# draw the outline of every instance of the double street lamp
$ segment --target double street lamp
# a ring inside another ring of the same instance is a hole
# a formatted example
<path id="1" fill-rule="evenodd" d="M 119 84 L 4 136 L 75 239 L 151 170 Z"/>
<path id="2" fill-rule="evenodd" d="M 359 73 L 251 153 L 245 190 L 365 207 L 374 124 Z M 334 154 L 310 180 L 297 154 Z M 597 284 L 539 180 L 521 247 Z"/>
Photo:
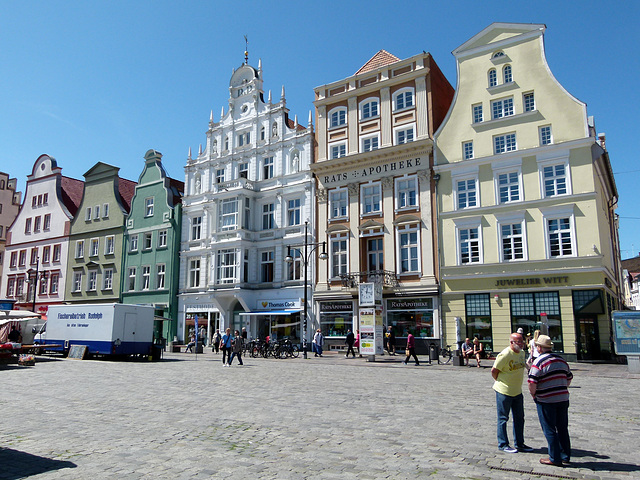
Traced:
<path id="1" fill-rule="evenodd" d="M 48 276 L 46 271 L 39 272 L 39 259 L 40 258 L 36 257 L 35 262 L 35 270 L 30 268 L 27 272 L 27 277 L 26 281 L 31 287 L 33 297 L 32 298 L 32 311 L 36 314 L 36 297 L 38 289 L 38 283 L 42 284 L 42 282 L 46 281 Z"/>
<path id="2" fill-rule="evenodd" d="M 304 298 L 302 330 L 303 352 L 303 358 L 307 359 L 307 341 L 308 297 L 308 265 L 312 254 L 317 248 L 321 246 L 322 250 L 318 258 L 325 261 L 328 257 L 326 250 L 326 241 L 309 243 L 308 238 L 308 220 L 305 223 L 305 240 L 304 244 L 294 245 L 287 246 L 287 255 L 284 261 L 290 264 L 295 261 L 292 255 L 292 251 L 297 253 L 301 258 L 302 266 L 304 269 Z M 303 252 L 299 249 L 303 246 Z"/>

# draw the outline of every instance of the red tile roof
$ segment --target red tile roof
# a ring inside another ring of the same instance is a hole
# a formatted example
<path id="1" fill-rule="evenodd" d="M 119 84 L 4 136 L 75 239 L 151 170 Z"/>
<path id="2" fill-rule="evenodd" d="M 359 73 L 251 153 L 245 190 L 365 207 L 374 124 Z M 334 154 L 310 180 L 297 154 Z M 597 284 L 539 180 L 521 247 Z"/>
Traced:
<path id="1" fill-rule="evenodd" d="M 84 181 L 79 180 L 64 176 L 61 176 L 61 199 L 64 204 L 73 217 L 75 215 L 82 200 L 84 188 Z"/>
<path id="2" fill-rule="evenodd" d="M 289 118 L 288 114 L 286 114 L 286 119 L 285 117 L 286 124 L 289 129 L 294 129 L 295 125 L 295 122 Z M 306 127 L 302 126 L 299 122 L 296 129 L 297 131 L 301 131 L 306 130 Z"/>
<path id="3" fill-rule="evenodd" d="M 355 74 L 356 75 L 370 71 L 375 70 L 381 67 L 400 61 L 399 58 L 391 54 L 385 50 L 380 50 L 358 70 Z"/>
<path id="4" fill-rule="evenodd" d="M 130 212 L 131 205 L 131 201 L 135 193 L 135 187 L 138 183 L 136 182 L 119 177 L 118 183 L 119 187 L 119 192 L 123 205 L 125 208 L 127 213 Z"/>

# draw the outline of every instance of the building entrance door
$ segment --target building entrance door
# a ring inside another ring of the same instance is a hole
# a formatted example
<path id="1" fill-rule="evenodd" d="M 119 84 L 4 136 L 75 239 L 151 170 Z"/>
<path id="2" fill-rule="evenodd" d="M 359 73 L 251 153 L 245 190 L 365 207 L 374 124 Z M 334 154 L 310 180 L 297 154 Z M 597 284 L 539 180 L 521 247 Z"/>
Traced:
<path id="1" fill-rule="evenodd" d="M 576 316 L 577 328 L 577 356 L 578 360 L 597 360 L 601 359 L 600 345 L 597 318 L 596 316 L 582 315 Z"/>

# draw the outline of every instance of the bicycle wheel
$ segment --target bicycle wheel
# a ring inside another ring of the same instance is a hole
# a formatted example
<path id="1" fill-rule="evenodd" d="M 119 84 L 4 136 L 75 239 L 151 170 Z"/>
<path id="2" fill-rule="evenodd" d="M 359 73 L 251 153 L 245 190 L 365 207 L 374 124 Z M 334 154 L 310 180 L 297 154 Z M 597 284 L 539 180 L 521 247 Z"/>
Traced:
<path id="1" fill-rule="evenodd" d="M 297 345 L 293 345 L 292 348 L 292 355 L 294 358 L 298 358 L 299 356 L 299 348 Z"/>
<path id="2" fill-rule="evenodd" d="M 440 349 L 440 353 L 441 361 L 442 364 L 447 364 L 451 361 L 452 355 L 451 351 L 448 347 L 446 348 Z"/>

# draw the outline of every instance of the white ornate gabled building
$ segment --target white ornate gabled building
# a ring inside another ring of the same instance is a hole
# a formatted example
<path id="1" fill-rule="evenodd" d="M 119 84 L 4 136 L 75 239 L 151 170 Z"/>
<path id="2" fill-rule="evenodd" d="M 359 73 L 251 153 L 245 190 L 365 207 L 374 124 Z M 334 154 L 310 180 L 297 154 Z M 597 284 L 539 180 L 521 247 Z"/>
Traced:
<path id="1" fill-rule="evenodd" d="M 310 113 L 307 128 L 290 119 L 286 105 L 284 87 L 279 101 L 273 102 L 269 91 L 266 101 L 264 97 L 261 61 L 257 69 L 249 65 L 246 60 L 231 76 L 227 109 L 223 106 L 220 120 L 215 123 L 212 112 L 204 148 L 200 147 L 197 157 L 192 158 L 190 151 L 185 170 L 180 278 L 178 338 L 184 340 L 194 325 L 197 316 L 198 326 L 205 325 L 209 338 L 219 328 L 246 329 L 251 337 L 286 336 L 300 342 L 302 302 L 304 297 L 303 264 L 297 250 L 293 248 L 294 263 L 284 263 L 290 246 L 304 244 L 305 222 L 309 222 L 309 242 L 314 241 L 314 188 L 309 168 L 313 154 L 313 130 Z"/>

